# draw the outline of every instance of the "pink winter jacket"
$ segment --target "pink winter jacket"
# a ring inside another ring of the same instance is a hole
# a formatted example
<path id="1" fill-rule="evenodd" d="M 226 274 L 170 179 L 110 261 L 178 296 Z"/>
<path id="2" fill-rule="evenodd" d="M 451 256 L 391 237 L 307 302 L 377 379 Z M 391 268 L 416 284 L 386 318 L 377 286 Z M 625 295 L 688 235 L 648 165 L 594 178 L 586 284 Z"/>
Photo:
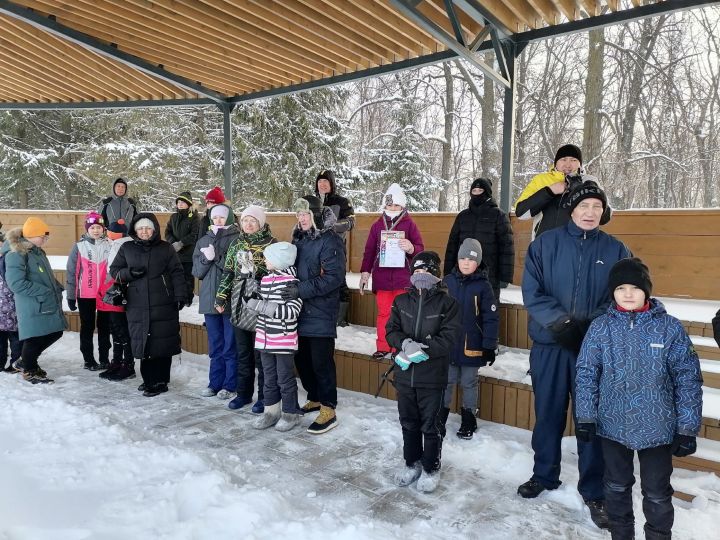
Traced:
<path id="1" fill-rule="evenodd" d="M 85 235 L 74 246 L 68 258 L 66 269 L 66 292 L 68 300 L 75 300 L 79 298 L 96 298 L 100 284 L 99 268 L 101 263 L 106 262 L 111 248 L 111 242 L 106 238 L 94 240 Z"/>

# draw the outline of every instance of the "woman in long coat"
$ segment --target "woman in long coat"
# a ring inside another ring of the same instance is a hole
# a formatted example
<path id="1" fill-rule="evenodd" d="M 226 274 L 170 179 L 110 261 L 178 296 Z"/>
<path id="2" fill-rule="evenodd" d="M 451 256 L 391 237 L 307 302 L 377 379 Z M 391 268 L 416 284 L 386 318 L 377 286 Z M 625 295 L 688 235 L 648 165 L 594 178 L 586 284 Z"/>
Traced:
<path id="1" fill-rule="evenodd" d="M 127 285 L 127 303 L 126 310 L 132 346 L 133 356 L 141 359 L 140 369 L 143 381 L 140 388 L 148 398 L 168 391 L 172 356 L 180 353 L 180 336 L 179 311 L 185 304 L 188 295 L 182 266 L 172 245 L 160 238 L 158 221 L 153 213 L 140 213 L 132 221 L 129 233 L 133 240 L 122 245 L 110 268 L 110 273 L 116 281 Z"/>

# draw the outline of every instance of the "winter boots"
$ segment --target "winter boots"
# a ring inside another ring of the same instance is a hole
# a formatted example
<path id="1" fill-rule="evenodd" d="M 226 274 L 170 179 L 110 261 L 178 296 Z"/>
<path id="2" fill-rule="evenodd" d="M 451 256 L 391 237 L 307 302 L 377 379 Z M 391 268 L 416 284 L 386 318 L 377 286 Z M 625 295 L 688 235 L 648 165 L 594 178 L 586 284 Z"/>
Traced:
<path id="1" fill-rule="evenodd" d="M 347 327 L 349 324 L 347 320 L 347 316 L 349 307 L 349 302 L 340 302 L 338 316 L 336 326 L 343 327 Z"/>
<path id="2" fill-rule="evenodd" d="M 238 395 L 234 392 L 229 390 L 223 389 L 219 390 L 216 395 L 217 399 L 226 400 L 234 399 Z"/>
<path id="3" fill-rule="evenodd" d="M 111 363 L 109 367 L 104 371 L 102 371 L 99 375 L 100 378 L 104 379 L 108 379 L 110 375 L 119 370 L 121 365 L 120 362 L 115 362 Z"/>
<path id="4" fill-rule="evenodd" d="M 44 384 L 53 383 L 54 381 L 48 377 L 46 372 L 38 367 L 33 370 L 27 370 L 23 372 L 23 376 L 24 380 L 33 384 Z"/>
<path id="5" fill-rule="evenodd" d="M 97 371 L 101 369 L 99 364 L 93 359 L 84 362 L 84 369 L 91 371 Z"/>
<path id="6" fill-rule="evenodd" d="M 154 397 L 163 393 L 168 392 L 168 387 L 167 383 L 158 383 L 153 385 L 147 386 L 149 385 L 144 385 L 143 396 L 148 397 Z"/>
<path id="7" fill-rule="evenodd" d="M 252 398 L 246 398 L 240 395 L 237 396 L 228 403 L 228 408 L 232 410 L 237 410 L 252 402 Z"/>
<path id="8" fill-rule="evenodd" d="M 593 501 L 588 500 L 584 501 L 590 512 L 591 519 L 598 528 L 603 529 L 609 529 L 609 518 L 605 506 L 605 502 L 602 500 Z"/>
<path id="9" fill-rule="evenodd" d="M 542 492 L 546 489 L 543 485 L 538 482 L 533 478 L 532 478 L 526 482 L 518 487 L 517 493 L 522 497 L 527 499 L 530 498 L 535 498 Z"/>
<path id="10" fill-rule="evenodd" d="M 440 475 L 440 471 L 438 470 L 429 473 L 423 470 L 417 482 L 417 489 L 422 492 L 427 493 L 432 493 L 438 487 Z"/>
<path id="11" fill-rule="evenodd" d="M 338 423 L 334 409 L 321 404 L 320 409 L 320 413 L 313 423 L 308 427 L 307 432 L 313 434 L 322 434 L 336 427 Z"/>
<path id="12" fill-rule="evenodd" d="M 262 414 L 264 411 L 264 401 L 260 399 L 258 399 L 253 405 L 250 411 L 254 414 Z"/>
<path id="13" fill-rule="evenodd" d="M 437 425 L 442 437 L 445 438 L 446 434 L 446 425 L 450 411 L 450 408 L 443 407 L 438 414 L 437 419 Z"/>
<path id="14" fill-rule="evenodd" d="M 253 423 L 253 427 L 256 429 L 266 429 L 273 426 L 278 423 L 281 415 L 281 402 L 276 403 L 276 404 L 265 406 L 263 414 L 256 419 Z"/>
<path id="15" fill-rule="evenodd" d="M 459 429 L 456 433 L 457 437 L 468 440 L 472 439 L 473 435 L 477 430 L 477 421 L 474 413 L 471 409 L 465 408 L 461 408 L 461 425 Z"/>
<path id="16" fill-rule="evenodd" d="M 411 467 L 406 465 L 396 471 L 393 476 L 394 483 L 400 487 L 404 487 L 408 486 L 417 480 L 422 475 L 422 467 L 420 461 L 416 461 Z"/>
<path id="17" fill-rule="evenodd" d="M 311 401 L 307 401 L 302 407 L 303 412 L 306 413 L 318 411 L 320 411 L 321 405 L 319 402 Z"/>
<path id="18" fill-rule="evenodd" d="M 104 378 L 111 381 L 119 381 L 127 379 L 132 379 L 136 377 L 136 371 L 135 373 L 134 363 L 122 362 L 117 369 L 111 372 L 109 370 L 104 373 L 108 373 Z"/>
<path id="19" fill-rule="evenodd" d="M 282 432 L 286 432 L 292 429 L 299 424 L 300 420 L 299 421 L 300 415 L 295 413 L 288 413 L 282 412 L 279 420 L 275 426 L 275 430 Z"/>

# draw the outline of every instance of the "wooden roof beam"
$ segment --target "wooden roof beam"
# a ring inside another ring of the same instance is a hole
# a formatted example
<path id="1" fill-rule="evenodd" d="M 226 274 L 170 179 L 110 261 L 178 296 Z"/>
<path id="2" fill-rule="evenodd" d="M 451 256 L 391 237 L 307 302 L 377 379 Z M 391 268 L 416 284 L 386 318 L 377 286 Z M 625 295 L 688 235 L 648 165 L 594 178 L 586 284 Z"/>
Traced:
<path id="1" fill-rule="evenodd" d="M 422 45 L 426 51 L 433 53 L 437 52 L 441 44 L 428 33 L 413 25 L 408 25 L 406 19 L 399 15 L 396 9 L 390 4 L 390 0 L 376 0 L 372 2 L 365 0 L 348 0 L 347 4 L 342 5 L 339 9 L 354 16 L 367 19 L 368 16 L 380 24 L 389 25 L 389 32 L 396 32 Z M 425 53 L 422 49 L 418 54 L 420 56 Z M 328 2 L 333 0 L 322 0 Z"/>

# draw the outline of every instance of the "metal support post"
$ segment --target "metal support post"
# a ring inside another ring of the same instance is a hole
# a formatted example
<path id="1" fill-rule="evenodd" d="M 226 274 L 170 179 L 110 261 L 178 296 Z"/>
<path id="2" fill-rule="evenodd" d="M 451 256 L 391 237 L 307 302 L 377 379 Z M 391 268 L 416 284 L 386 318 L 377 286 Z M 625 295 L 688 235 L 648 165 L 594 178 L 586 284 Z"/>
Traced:
<path id="1" fill-rule="evenodd" d="M 510 209 L 510 199 L 512 192 L 512 187 L 515 132 L 515 109 L 516 99 L 515 95 L 516 83 L 516 60 L 519 54 L 516 44 L 506 39 L 503 43 L 505 50 L 505 59 L 510 86 L 504 89 L 503 139 L 502 148 L 500 208 L 507 213 Z"/>
<path id="2" fill-rule="evenodd" d="M 227 102 L 220 105 L 223 115 L 223 128 L 224 150 L 224 188 L 226 199 L 232 201 L 233 192 L 232 175 L 232 142 L 231 119 L 230 114 L 236 105 Z"/>

